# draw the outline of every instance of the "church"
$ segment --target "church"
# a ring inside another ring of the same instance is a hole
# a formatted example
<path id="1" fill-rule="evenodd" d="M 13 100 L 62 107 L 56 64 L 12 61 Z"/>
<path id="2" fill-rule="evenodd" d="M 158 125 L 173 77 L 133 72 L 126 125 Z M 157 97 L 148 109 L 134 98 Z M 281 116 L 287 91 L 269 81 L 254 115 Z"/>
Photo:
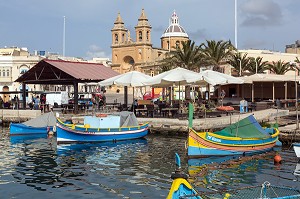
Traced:
<path id="1" fill-rule="evenodd" d="M 135 71 L 139 71 L 152 76 L 156 75 L 160 72 L 158 71 L 159 61 L 165 58 L 166 53 L 174 49 L 176 46 L 181 45 L 181 41 L 188 41 L 189 39 L 188 35 L 184 29 L 179 23 L 179 19 L 175 11 L 173 13 L 170 20 L 169 25 L 164 32 L 161 37 L 161 48 L 153 47 L 151 33 L 152 28 L 145 13 L 143 8 L 137 24 L 135 27 L 135 40 L 132 36 L 129 30 L 126 28 L 119 12 L 113 26 L 111 31 L 112 35 L 112 63 L 111 68 L 116 71 L 120 73 L 124 73 L 135 70 Z"/>

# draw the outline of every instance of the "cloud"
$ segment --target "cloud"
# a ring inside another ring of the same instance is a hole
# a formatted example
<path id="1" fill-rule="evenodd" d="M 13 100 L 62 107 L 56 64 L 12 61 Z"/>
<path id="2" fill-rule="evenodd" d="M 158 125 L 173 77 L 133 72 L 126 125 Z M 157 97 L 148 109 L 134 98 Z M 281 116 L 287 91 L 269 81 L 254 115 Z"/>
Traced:
<path id="1" fill-rule="evenodd" d="M 100 47 L 94 44 L 93 44 L 89 46 L 89 50 L 86 53 L 87 57 L 85 58 L 88 59 L 88 60 L 96 57 L 104 58 L 111 57 L 111 55 L 107 55 L 105 51 Z"/>
<path id="2" fill-rule="evenodd" d="M 204 40 L 208 38 L 207 33 L 206 35 L 206 30 L 204 29 L 197 29 L 196 31 L 192 32 L 188 32 L 188 33 L 190 39 L 195 41 Z"/>
<path id="3" fill-rule="evenodd" d="M 276 26 L 281 24 L 282 22 L 283 14 L 282 16 L 282 11 L 279 5 L 271 0 L 250 0 L 245 3 L 245 4 L 241 5 L 241 15 L 245 18 L 242 23 L 241 25 L 244 26 L 258 26 L 262 27 L 271 26 Z"/>

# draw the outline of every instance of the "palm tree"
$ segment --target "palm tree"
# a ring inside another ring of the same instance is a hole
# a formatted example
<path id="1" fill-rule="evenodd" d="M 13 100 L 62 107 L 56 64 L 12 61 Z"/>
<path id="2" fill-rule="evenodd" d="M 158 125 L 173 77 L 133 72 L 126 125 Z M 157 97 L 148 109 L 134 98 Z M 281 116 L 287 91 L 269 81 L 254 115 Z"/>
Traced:
<path id="1" fill-rule="evenodd" d="M 181 42 L 182 48 L 180 48 L 180 46 L 175 47 L 175 50 L 170 52 L 171 58 L 172 56 L 172 62 L 176 65 L 174 66 L 185 68 L 193 71 L 198 70 L 199 67 L 198 67 L 201 60 L 201 48 L 197 46 L 196 46 L 194 41 L 189 40 L 187 41 L 183 41 Z"/>
<path id="2" fill-rule="evenodd" d="M 158 68 L 160 73 L 167 71 L 168 71 L 174 68 L 175 64 L 173 59 L 174 58 L 170 57 L 170 53 L 167 53 L 165 58 L 164 59 L 160 61 L 160 64 Z"/>
<path id="3" fill-rule="evenodd" d="M 257 58 L 252 57 L 250 58 L 250 62 L 249 66 L 248 71 L 254 74 L 257 73 L 263 73 L 266 69 L 267 64 L 268 66 L 268 62 L 266 61 L 262 61 L 263 58 L 261 57 L 255 57 Z"/>
<path id="4" fill-rule="evenodd" d="M 272 64 L 268 64 L 266 67 L 266 69 L 267 69 L 274 73 L 275 74 L 283 75 L 287 72 L 291 70 L 293 70 L 293 68 L 290 64 L 289 62 L 285 62 L 280 60 L 276 62 L 273 61 Z"/>
<path id="5" fill-rule="evenodd" d="M 202 43 L 201 45 L 202 51 L 204 57 L 205 63 L 203 63 L 207 66 L 211 65 L 215 71 L 220 71 L 220 65 L 225 62 L 234 54 L 235 48 L 231 43 L 230 41 L 221 41 L 223 40 L 217 41 L 212 40 L 210 41 L 206 40 L 206 44 Z"/>
<path id="6" fill-rule="evenodd" d="M 229 64 L 237 71 L 239 75 L 237 76 L 242 76 L 243 72 L 247 70 L 250 66 L 251 60 L 248 56 L 247 58 L 247 53 L 245 53 L 242 57 L 241 53 L 237 53 L 233 55 L 227 62 Z"/>

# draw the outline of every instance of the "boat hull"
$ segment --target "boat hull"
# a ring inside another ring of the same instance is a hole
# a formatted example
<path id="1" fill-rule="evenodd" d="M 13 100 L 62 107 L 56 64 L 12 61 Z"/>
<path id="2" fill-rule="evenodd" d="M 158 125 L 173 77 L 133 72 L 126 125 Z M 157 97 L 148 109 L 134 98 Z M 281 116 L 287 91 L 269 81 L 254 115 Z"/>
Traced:
<path id="1" fill-rule="evenodd" d="M 56 130 L 57 138 L 57 144 L 61 143 L 84 142 L 95 142 L 116 141 L 141 138 L 147 135 L 148 133 L 148 123 L 140 126 L 133 127 L 111 128 L 86 128 L 78 126 L 74 126 L 66 124 L 61 123 L 63 122 L 59 122 L 58 121 Z"/>
<path id="2" fill-rule="evenodd" d="M 47 134 L 49 131 L 53 131 L 53 127 L 34 127 L 28 126 L 24 124 L 20 123 L 11 123 L 10 126 L 10 135 L 24 135 L 41 134 Z"/>
<path id="3" fill-rule="evenodd" d="M 169 193 L 167 197 L 167 199 L 176 199 L 181 198 L 198 199 L 202 199 L 192 187 L 188 181 L 183 178 L 178 178 L 173 180 Z"/>
<path id="4" fill-rule="evenodd" d="M 300 143 L 293 143 L 293 148 L 297 157 L 300 158 Z"/>
<path id="5" fill-rule="evenodd" d="M 212 156 L 216 156 L 239 155 L 249 155 L 253 154 L 266 152 L 272 150 L 278 140 L 278 136 L 273 136 L 269 138 L 263 139 L 246 139 L 224 138 L 216 137 L 212 134 L 208 132 L 204 132 L 198 133 L 191 129 L 189 130 L 188 145 L 188 156 L 191 158 Z"/>

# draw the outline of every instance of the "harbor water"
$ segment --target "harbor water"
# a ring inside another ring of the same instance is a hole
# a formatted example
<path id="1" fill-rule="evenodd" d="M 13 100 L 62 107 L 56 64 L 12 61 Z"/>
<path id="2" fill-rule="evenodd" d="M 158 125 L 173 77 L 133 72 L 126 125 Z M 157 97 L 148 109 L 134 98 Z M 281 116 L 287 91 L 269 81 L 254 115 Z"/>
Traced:
<path id="1" fill-rule="evenodd" d="M 286 186 L 300 189 L 300 165 L 291 147 L 285 147 L 278 149 L 282 159 L 282 164 L 274 164 L 273 158 L 276 152 L 248 157 L 240 157 L 228 159 L 204 159 L 188 160 L 185 147 L 186 136 L 179 137 L 160 135 L 150 135 L 143 139 L 125 141 L 114 143 L 110 142 L 106 143 L 56 145 L 55 137 L 39 136 L 32 137 L 16 136 L 10 137 L 8 129 L 3 127 L 0 138 L 0 198 L 32 199 L 37 198 L 49 199 L 56 198 L 72 199 L 79 198 L 166 198 L 172 182 L 170 175 L 175 169 L 175 152 L 181 156 L 183 170 L 190 175 L 189 181 L 203 194 L 240 187 L 259 185 L 267 181 L 273 185 Z"/>

